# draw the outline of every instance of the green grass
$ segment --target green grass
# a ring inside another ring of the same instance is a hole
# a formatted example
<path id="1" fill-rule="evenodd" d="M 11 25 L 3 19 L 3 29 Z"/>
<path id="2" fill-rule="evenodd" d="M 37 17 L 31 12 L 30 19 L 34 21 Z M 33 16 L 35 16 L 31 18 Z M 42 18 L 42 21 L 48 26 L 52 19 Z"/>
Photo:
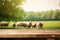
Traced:
<path id="1" fill-rule="evenodd" d="M 43 22 L 44 26 L 43 24 L 43 29 L 60 29 L 60 21 L 41 21 L 42 22 Z M 39 21 L 33 21 L 33 23 L 38 23 Z"/>
<path id="2" fill-rule="evenodd" d="M 60 21 L 42 21 L 44 25 L 43 25 L 43 29 L 60 29 Z M 2 27 L 0 26 L 0 29 L 27 29 L 27 28 L 21 27 L 21 28 L 20 27 L 17 27 L 17 26 L 14 28 L 12 27 L 12 22 L 9 22 L 9 26 L 6 27 L 4 26 Z M 39 21 L 33 21 L 32 23 L 38 23 Z M 35 29 L 39 29 L 38 26 Z M 31 27 L 30 29 L 32 29 Z M 34 29 L 34 28 L 33 29 Z"/>

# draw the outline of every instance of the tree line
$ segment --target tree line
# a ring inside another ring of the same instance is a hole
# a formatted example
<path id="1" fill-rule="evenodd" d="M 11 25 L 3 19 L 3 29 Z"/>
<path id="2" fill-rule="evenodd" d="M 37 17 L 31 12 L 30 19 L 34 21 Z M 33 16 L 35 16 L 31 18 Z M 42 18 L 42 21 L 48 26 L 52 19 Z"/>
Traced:
<path id="1" fill-rule="evenodd" d="M 24 16 L 24 20 L 29 21 L 30 20 L 35 21 L 39 21 L 43 20 L 41 21 L 53 20 L 60 20 L 60 10 L 56 9 L 57 10 L 50 10 L 39 12 L 26 12 Z"/>
<path id="2" fill-rule="evenodd" d="M 0 21 L 41 21 L 42 20 L 44 21 L 47 20 L 45 21 L 50 20 L 60 20 L 60 10 L 56 9 L 57 10 L 50 10 L 39 12 L 31 12 L 33 11 L 29 12 L 25 12 L 23 8 L 20 6 L 24 4 L 22 3 L 26 1 L 24 0 L 0 0 Z"/>

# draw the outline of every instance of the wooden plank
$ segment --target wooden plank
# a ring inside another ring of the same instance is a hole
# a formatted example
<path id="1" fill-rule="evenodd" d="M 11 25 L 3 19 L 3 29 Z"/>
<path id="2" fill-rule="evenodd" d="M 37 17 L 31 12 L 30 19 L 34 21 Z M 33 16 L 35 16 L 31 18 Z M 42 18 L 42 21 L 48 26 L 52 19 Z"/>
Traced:
<path id="1" fill-rule="evenodd" d="M 47 40 L 55 40 L 55 38 L 47 38 Z"/>
<path id="2" fill-rule="evenodd" d="M 59 37 L 60 39 L 60 30 L 56 29 L 57 30 L 52 30 L 40 29 L 41 30 L 33 29 L 0 29 L 0 38 L 58 38 Z"/>

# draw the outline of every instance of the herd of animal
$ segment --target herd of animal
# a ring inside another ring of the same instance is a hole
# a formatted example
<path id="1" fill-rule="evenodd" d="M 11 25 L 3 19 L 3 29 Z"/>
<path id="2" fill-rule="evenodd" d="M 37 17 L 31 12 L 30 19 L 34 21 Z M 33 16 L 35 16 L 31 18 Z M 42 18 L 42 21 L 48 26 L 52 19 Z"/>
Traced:
<path id="1" fill-rule="evenodd" d="M 23 22 L 19 22 L 17 25 L 17 22 L 14 22 L 12 25 L 13 28 L 17 27 L 15 26 L 20 27 L 25 27 L 32 28 L 30 27 L 36 28 L 38 25 L 39 28 L 43 28 L 43 23 L 41 22 L 40 21 L 37 26 L 37 23 L 34 23 L 34 25 L 31 21 L 29 22 L 28 23 L 28 24 Z M 9 22 L 0 22 L 0 26 L 9 26 Z"/>

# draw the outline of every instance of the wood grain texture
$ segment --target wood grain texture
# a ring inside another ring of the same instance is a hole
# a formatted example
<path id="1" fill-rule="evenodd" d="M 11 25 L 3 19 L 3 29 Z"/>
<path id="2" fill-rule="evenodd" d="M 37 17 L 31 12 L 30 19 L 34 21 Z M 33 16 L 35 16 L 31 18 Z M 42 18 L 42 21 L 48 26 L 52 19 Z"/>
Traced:
<path id="1" fill-rule="evenodd" d="M 0 29 L 0 38 L 60 38 L 60 30 L 56 29 L 57 30 L 52 30 L 40 29 L 41 30 L 33 29 Z"/>

